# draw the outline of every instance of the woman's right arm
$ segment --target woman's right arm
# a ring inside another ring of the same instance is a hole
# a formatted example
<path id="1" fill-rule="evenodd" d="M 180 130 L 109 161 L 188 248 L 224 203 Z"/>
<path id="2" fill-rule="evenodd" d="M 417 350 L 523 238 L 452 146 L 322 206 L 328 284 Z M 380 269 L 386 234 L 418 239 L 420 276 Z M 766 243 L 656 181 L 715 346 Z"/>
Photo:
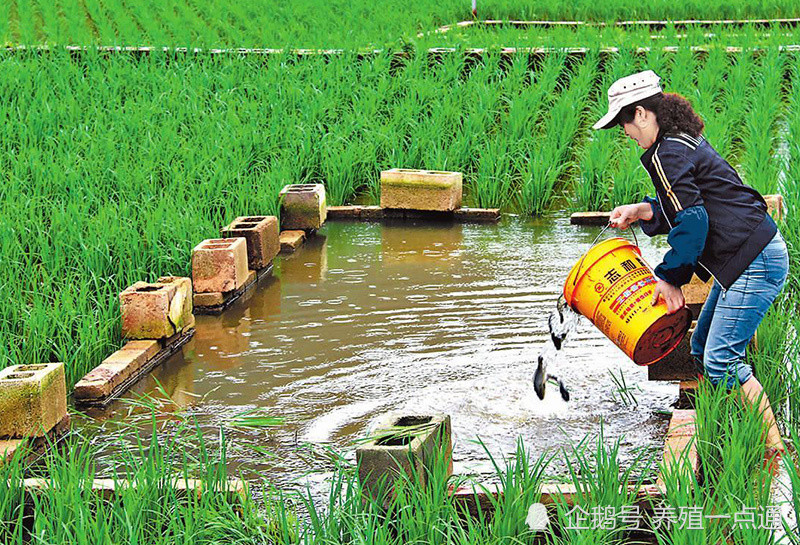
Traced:
<path id="1" fill-rule="evenodd" d="M 645 201 L 641 203 L 632 204 L 617 206 L 610 214 L 610 224 L 614 227 L 625 229 L 635 222 L 640 220 L 645 221 L 651 221 L 654 215 L 651 205 Z"/>

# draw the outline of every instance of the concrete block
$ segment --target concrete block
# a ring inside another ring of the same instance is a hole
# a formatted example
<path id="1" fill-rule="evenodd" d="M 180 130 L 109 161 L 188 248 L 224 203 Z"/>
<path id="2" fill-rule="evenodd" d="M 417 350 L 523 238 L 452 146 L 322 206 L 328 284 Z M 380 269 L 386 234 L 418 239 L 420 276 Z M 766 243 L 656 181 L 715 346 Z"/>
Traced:
<path id="1" fill-rule="evenodd" d="M 239 217 L 221 231 L 223 238 L 232 238 L 241 237 L 246 239 L 248 262 L 249 268 L 256 271 L 268 266 L 280 250 L 278 219 L 274 216 L 246 216 Z"/>
<path id="2" fill-rule="evenodd" d="M 304 242 L 305 238 L 305 232 L 301 230 L 289 230 L 281 232 L 279 237 L 281 249 L 282 252 L 288 253 L 292 252 Z"/>
<path id="3" fill-rule="evenodd" d="M 224 293 L 235 290 L 244 284 L 247 278 L 248 272 L 247 246 L 246 239 L 240 238 L 214 239 L 205 240 L 194 248 L 192 256 L 192 275 L 195 293 L 210 293 L 217 292 Z"/>
<path id="4" fill-rule="evenodd" d="M 59 443 L 69 430 L 71 420 L 68 413 L 64 418 L 53 427 L 49 431 L 46 435 L 38 437 L 10 438 L 0 439 L 0 465 L 10 462 L 17 455 L 18 451 L 24 450 L 20 459 L 25 463 L 29 463 L 34 461 L 48 450 Z"/>
<path id="5" fill-rule="evenodd" d="M 325 221 L 327 216 L 326 197 L 324 185 L 320 184 L 291 184 L 284 187 L 279 194 L 281 203 L 280 210 L 280 227 L 284 230 L 310 230 L 319 229 Z"/>
<path id="6" fill-rule="evenodd" d="M 170 310 L 178 289 L 177 285 L 173 284 L 137 282 L 120 292 L 120 302 L 122 326 L 122 337 L 129 339 L 159 339 L 175 334 L 175 327 L 170 318 Z"/>
<path id="7" fill-rule="evenodd" d="M 193 288 L 191 279 L 186 277 L 162 276 L 157 279 L 158 283 L 172 285 L 176 288 L 175 294 L 170 302 L 169 307 L 168 317 L 174 328 L 173 334 L 180 333 L 182 330 L 194 327 L 193 304 Z"/>
<path id="8" fill-rule="evenodd" d="M 381 208 L 444 211 L 452 211 L 461 207 L 462 195 L 462 174 L 458 172 L 434 171 L 397 168 L 381 172 L 381 197 L 380 202 Z"/>
<path id="9" fill-rule="evenodd" d="M 194 293 L 194 307 L 212 307 L 224 304 L 225 300 L 224 294 L 217 292 L 211 293 Z"/>
<path id="10" fill-rule="evenodd" d="M 777 222 L 783 219 L 785 210 L 782 195 L 778 194 L 772 195 L 765 195 L 763 196 L 767 204 L 768 211 Z"/>
<path id="11" fill-rule="evenodd" d="M 51 363 L 47 364 L 17 365 L 0 370 L 0 437 L 39 437 L 46 434 L 67 415 L 66 390 L 65 376 L 63 363 Z"/>
<path id="12" fill-rule="evenodd" d="M 73 394 L 76 399 L 99 399 L 107 397 L 122 383 L 129 379 L 151 359 L 157 355 L 162 347 L 157 340 L 138 340 L 128 342 L 123 348 L 113 353 L 100 364 L 87 374 L 76 384 Z"/>
<path id="13" fill-rule="evenodd" d="M 384 481 L 384 492 L 391 493 L 396 479 L 402 474 L 413 475 L 423 488 L 427 483 L 427 472 L 431 471 L 438 456 L 446 456 L 449 464 L 448 475 L 452 473 L 452 445 L 450 416 L 441 414 L 427 415 L 407 415 L 389 414 L 381 419 L 369 441 L 357 448 L 356 453 L 360 481 L 366 494 L 377 499 Z"/>

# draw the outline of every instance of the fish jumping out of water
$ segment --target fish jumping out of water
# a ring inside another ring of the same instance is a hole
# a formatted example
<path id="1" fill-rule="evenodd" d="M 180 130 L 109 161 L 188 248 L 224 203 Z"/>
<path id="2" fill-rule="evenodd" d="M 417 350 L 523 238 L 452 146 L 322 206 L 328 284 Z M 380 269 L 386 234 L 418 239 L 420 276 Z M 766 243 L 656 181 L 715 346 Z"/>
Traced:
<path id="1" fill-rule="evenodd" d="M 569 401 L 570 397 L 569 391 L 563 381 L 554 375 L 551 375 L 546 372 L 546 364 L 542 355 L 539 355 L 537 367 L 533 380 L 535 391 L 540 400 L 543 400 L 545 395 L 547 381 L 558 385 L 560 394 L 564 401 Z"/>

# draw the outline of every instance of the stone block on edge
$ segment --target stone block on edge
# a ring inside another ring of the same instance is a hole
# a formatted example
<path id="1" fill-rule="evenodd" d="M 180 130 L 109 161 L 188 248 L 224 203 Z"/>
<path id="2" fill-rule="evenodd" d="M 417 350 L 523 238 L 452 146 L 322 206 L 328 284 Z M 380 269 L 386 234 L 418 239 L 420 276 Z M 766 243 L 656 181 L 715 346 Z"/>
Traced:
<path id="1" fill-rule="evenodd" d="M 458 172 L 436 171 L 396 168 L 381 172 L 381 190 L 380 207 L 387 209 L 401 209 L 424 210 L 448 212 L 460 208 L 462 199 L 462 174 Z"/>
<path id="2" fill-rule="evenodd" d="M 176 334 L 193 322 L 190 279 L 179 277 L 161 277 L 169 281 L 155 283 L 137 282 L 120 293 L 120 302 L 122 325 L 122 336 L 127 339 L 162 339 Z"/>
<path id="3" fill-rule="evenodd" d="M 414 477 L 421 486 L 427 486 L 427 473 L 431 471 L 438 457 L 445 456 L 448 462 L 448 475 L 452 473 L 452 445 L 450 416 L 441 414 L 411 415 L 388 414 L 381 419 L 368 441 L 356 449 L 359 476 L 364 492 L 375 499 L 384 500 L 388 498 L 379 498 L 381 491 L 391 494 L 396 479 L 402 474 Z"/>
<path id="4" fill-rule="evenodd" d="M 225 293 L 236 290 L 244 284 L 247 278 L 249 269 L 248 264 L 246 239 L 239 237 L 237 238 L 213 239 L 205 240 L 195 247 L 192 254 L 192 278 L 195 293 Z"/>
<path id="5" fill-rule="evenodd" d="M 280 229 L 285 230 L 302 230 L 306 231 L 319 229 L 324 223 L 327 217 L 326 195 L 324 184 L 291 184 L 284 187 L 280 193 Z"/>
<path id="6" fill-rule="evenodd" d="M 64 367 L 63 363 L 50 363 L 46 364 L 16 365 L 0 370 L 0 437 L 42 437 L 67 416 L 66 387 Z"/>
<path id="7" fill-rule="evenodd" d="M 274 216 L 242 216 L 221 230 L 222 238 L 232 238 L 241 237 L 246 239 L 248 262 L 249 268 L 257 271 L 268 266 L 280 251 L 278 219 Z"/>
<path id="8" fill-rule="evenodd" d="M 138 340 L 128 342 L 123 348 L 113 353 L 100 364 L 82 378 L 75 386 L 73 394 L 76 400 L 93 400 L 106 398 L 122 383 L 129 379 L 150 360 L 157 355 L 161 347 L 158 340 Z"/>

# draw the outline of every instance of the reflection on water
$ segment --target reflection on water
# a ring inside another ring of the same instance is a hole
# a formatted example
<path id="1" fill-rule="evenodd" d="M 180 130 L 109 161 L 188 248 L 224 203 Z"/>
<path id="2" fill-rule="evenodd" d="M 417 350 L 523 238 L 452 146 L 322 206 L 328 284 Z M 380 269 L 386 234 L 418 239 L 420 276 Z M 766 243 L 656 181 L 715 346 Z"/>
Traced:
<path id="1" fill-rule="evenodd" d="M 598 229 L 571 227 L 564 213 L 541 221 L 504 220 L 500 225 L 331 223 L 292 255 L 277 259 L 273 278 L 264 279 L 251 295 L 218 317 L 198 316 L 195 337 L 182 351 L 135 388 L 139 391 L 153 391 L 159 381 L 176 407 L 190 407 L 201 427 L 212 433 L 231 416 L 256 407 L 286 419 L 286 426 L 270 432 L 231 430 L 233 468 L 263 472 L 284 486 L 310 469 L 326 469 L 323 461 L 308 464 L 293 453 L 305 442 L 345 449 L 365 433 L 376 415 L 385 411 L 444 412 L 452 416 L 456 471 L 492 472 L 478 436 L 495 457 L 511 454 L 519 435 L 534 454 L 581 440 L 588 433 L 597 433 L 602 420 L 609 440 L 622 437 L 623 458 L 629 460 L 638 446 L 657 445 L 666 428 L 666 419 L 657 412 L 668 407 L 678 395 L 675 386 L 646 382 L 646 369 L 638 367 L 584 319 L 547 369 L 570 386 L 570 402 L 562 401 L 557 388 L 549 388 L 541 401 L 534 392 L 532 381 L 538 355 L 551 343 L 547 321 L 569 269 L 596 236 Z M 635 410 L 614 400 L 610 370 L 623 370 L 627 384 L 641 389 Z M 655 264 L 665 249 L 642 239 L 644 257 Z M 266 457 L 253 446 L 276 452 L 277 457 Z"/>

